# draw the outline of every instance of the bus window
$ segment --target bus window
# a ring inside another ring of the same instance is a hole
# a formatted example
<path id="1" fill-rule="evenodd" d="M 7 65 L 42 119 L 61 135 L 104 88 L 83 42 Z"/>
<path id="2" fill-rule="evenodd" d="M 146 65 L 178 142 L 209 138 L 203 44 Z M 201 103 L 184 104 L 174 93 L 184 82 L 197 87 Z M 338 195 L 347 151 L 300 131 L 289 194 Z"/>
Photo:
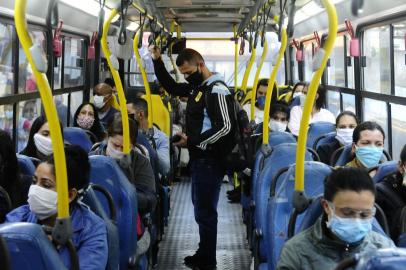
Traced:
<path id="1" fill-rule="evenodd" d="M 63 127 L 67 127 L 68 106 L 68 98 L 69 94 L 67 92 L 66 94 L 54 96 L 54 100 L 55 104 L 58 114 L 59 119 Z"/>
<path id="2" fill-rule="evenodd" d="M 310 82 L 312 78 L 313 71 L 312 67 L 313 55 L 313 43 L 306 43 L 304 49 L 304 80 L 308 82 Z"/>
<path id="3" fill-rule="evenodd" d="M 19 49 L 19 70 L 18 93 L 26 93 L 38 91 L 37 85 L 30 65 L 20 44 Z M 33 43 L 40 44 L 42 47 L 43 52 L 46 52 L 46 36 L 44 32 L 40 31 L 30 31 L 30 35 L 33 41 Z"/>
<path id="4" fill-rule="evenodd" d="M 345 87 L 344 58 L 344 37 L 342 36 L 337 36 L 336 40 L 335 41 L 334 47 L 329 59 L 330 59 L 330 65 L 328 68 L 328 73 L 327 71 L 328 77 L 328 85 L 340 86 Z"/>
<path id="5" fill-rule="evenodd" d="M 393 41 L 394 49 L 394 70 L 395 78 L 394 76 L 395 84 L 395 95 L 399 96 L 406 97 L 406 52 L 405 54 L 406 48 L 405 42 L 406 32 L 406 20 L 401 23 L 397 23 L 393 24 L 394 34 L 394 43 Z"/>
<path id="6" fill-rule="evenodd" d="M 386 94 L 390 95 L 391 93 L 390 59 L 390 35 L 389 26 L 379 26 L 381 27 L 372 28 L 365 31 L 363 43 L 363 54 L 366 58 L 366 66 L 363 71 L 364 77 L 364 89 L 371 92 Z"/>
<path id="7" fill-rule="evenodd" d="M 13 129 L 13 106 L 12 104 L 9 104 L 5 105 L 1 105 L 0 108 L 0 129 L 4 130 L 5 131 L 12 137 Z"/>
<path id="8" fill-rule="evenodd" d="M 0 97 L 9 95 L 13 93 L 13 78 L 14 74 L 13 69 L 13 38 L 13 34 L 14 30 L 12 26 L 0 23 L 0 81 Z"/>
<path id="9" fill-rule="evenodd" d="M 298 66 L 299 66 L 297 61 L 296 60 L 296 51 L 297 51 L 295 47 L 292 47 L 291 51 L 290 60 L 291 58 L 292 70 L 292 79 L 291 79 L 293 83 L 295 83 L 299 81 L 299 70 Z"/>
<path id="10" fill-rule="evenodd" d="M 64 88 L 84 85 L 84 41 L 85 40 L 71 37 L 65 37 L 64 66 Z"/>
<path id="11" fill-rule="evenodd" d="M 70 126 L 73 126 L 73 120 L 74 114 L 79 106 L 83 103 L 83 92 L 81 91 L 77 91 L 79 92 L 72 92 L 70 95 L 70 112 L 71 116 L 70 117 L 71 121 L 70 122 Z"/>
<path id="12" fill-rule="evenodd" d="M 53 89 L 61 89 L 62 87 L 62 80 L 61 75 L 62 77 L 61 64 L 62 58 L 54 58 L 55 63 L 54 70 L 54 82 Z"/>
<path id="13" fill-rule="evenodd" d="M 352 111 L 352 112 L 356 113 L 355 102 L 355 97 L 354 95 L 346 94 L 342 93 L 342 100 L 343 104 L 342 105 L 343 111 Z"/>
<path id="14" fill-rule="evenodd" d="M 404 113 L 406 109 L 406 107 L 401 105 L 393 104 L 391 104 L 392 127 L 392 148 L 393 152 L 392 157 L 395 159 L 399 158 L 400 152 L 402 148 L 406 143 L 406 121 L 404 117 Z"/>
<path id="15" fill-rule="evenodd" d="M 17 110 L 17 128 L 18 126 L 17 134 L 18 138 L 17 143 L 17 151 L 19 152 L 23 150 L 28 140 L 29 134 L 33 121 L 40 115 L 41 109 L 41 103 L 39 99 L 34 99 L 36 100 L 31 100 L 25 101 L 18 103 Z"/>
<path id="16" fill-rule="evenodd" d="M 339 114 L 340 110 L 340 93 L 338 92 L 332 91 L 328 91 L 327 94 L 327 109 L 336 116 Z"/>
<path id="17" fill-rule="evenodd" d="M 364 121 L 374 121 L 378 123 L 383 129 L 385 133 L 385 148 L 388 152 L 389 148 L 388 141 L 388 126 L 387 124 L 388 122 L 387 107 L 385 102 L 371 99 L 367 98 L 363 99 L 363 101 L 364 106 L 363 111 Z"/>
<path id="18" fill-rule="evenodd" d="M 347 81 L 347 87 L 350 88 L 354 89 L 355 88 L 354 77 L 354 57 L 351 57 L 350 54 L 350 38 L 347 34 L 345 37 L 346 42 L 347 54 L 346 56 L 349 62 L 347 64 L 346 62 Z"/>

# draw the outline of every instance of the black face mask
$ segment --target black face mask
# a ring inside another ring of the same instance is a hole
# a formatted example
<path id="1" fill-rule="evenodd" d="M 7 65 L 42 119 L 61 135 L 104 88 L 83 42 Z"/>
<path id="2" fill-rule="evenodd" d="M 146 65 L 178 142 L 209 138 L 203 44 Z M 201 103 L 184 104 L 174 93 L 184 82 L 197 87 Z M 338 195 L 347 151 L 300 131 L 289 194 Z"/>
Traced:
<path id="1" fill-rule="evenodd" d="M 194 86 L 199 86 L 203 83 L 204 79 L 203 78 L 203 74 L 198 70 L 188 76 L 186 79 L 186 81 L 190 84 Z"/>

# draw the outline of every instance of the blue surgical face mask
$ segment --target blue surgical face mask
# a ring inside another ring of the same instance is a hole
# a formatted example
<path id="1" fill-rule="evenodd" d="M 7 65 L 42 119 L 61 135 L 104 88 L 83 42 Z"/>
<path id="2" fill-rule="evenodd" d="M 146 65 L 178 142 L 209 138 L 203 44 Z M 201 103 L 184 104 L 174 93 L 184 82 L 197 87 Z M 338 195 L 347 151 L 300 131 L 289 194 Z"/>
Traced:
<path id="1" fill-rule="evenodd" d="M 358 160 L 367 168 L 371 168 L 378 165 L 381 158 L 382 157 L 383 149 L 382 147 L 367 146 L 357 147 L 356 145 L 356 148 L 355 153 Z"/>
<path id="2" fill-rule="evenodd" d="M 343 241 L 350 244 L 355 243 L 361 240 L 371 231 L 372 227 L 372 218 L 367 219 L 351 218 L 341 218 L 334 214 L 332 214 L 327 223 L 327 227 L 339 238 Z"/>
<path id="3" fill-rule="evenodd" d="M 261 96 L 257 98 L 257 104 L 256 104 L 258 108 L 260 108 L 262 110 L 264 109 L 265 101 L 266 96 L 265 98 L 265 96 Z"/>

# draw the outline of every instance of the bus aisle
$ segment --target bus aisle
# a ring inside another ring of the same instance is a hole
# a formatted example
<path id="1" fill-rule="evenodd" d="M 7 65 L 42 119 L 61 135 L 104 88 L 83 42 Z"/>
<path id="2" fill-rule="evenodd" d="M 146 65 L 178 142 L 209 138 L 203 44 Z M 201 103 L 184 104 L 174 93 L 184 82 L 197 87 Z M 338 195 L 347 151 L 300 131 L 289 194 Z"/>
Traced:
<path id="1" fill-rule="evenodd" d="M 192 254 L 196 251 L 199 236 L 198 231 L 198 227 L 194 219 L 193 208 L 190 197 L 191 189 L 191 183 L 189 178 L 182 178 L 181 182 L 176 183 L 172 186 L 171 203 L 171 212 L 169 220 L 169 225 L 165 229 L 165 233 L 163 240 L 160 244 L 158 270 L 171 270 L 190 269 L 183 264 L 184 257 Z M 241 216 L 241 204 L 229 204 L 226 199 L 226 191 L 233 187 L 228 184 L 223 184 L 221 190 L 218 211 L 219 215 L 217 245 L 217 269 L 222 270 L 244 270 L 249 269 L 251 260 L 249 251 L 246 241 L 246 235 Z"/>

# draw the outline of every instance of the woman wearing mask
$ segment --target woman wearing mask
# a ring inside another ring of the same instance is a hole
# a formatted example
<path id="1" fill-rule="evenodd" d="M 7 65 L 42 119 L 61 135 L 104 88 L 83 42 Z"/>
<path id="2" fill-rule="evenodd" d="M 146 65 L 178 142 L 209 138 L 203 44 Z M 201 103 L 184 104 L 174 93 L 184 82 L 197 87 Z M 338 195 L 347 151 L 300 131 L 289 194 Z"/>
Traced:
<path id="1" fill-rule="evenodd" d="M 332 113 L 324 108 L 326 103 L 326 89 L 320 85 L 317 92 L 315 101 L 311 115 L 310 123 L 319 122 L 326 122 L 335 123 L 336 119 Z M 290 119 L 288 125 L 289 129 L 293 135 L 298 136 L 300 127 L 300 124 L 303 112 L 303 108 L 305 103 L 307 92 L 307 88 L 303 88 L 303 94 L 300 95 L 300 106 L 295 106 L 291 109 L 290 114 Z"/>
<path id="2" fill-rule="evenodd" d="M 324 186 L 324 197 L 321 202 L 324 211 L 322 215 L 313 226 L 293 237 L 284 245 L 277 268 L 278 270 L 299 269 L 335 269 L 336 265 L 344 258 L 351 257 L 360 252 L 370 252 L 382 248 L 390 248 L 395 247 L 394 243 L 388 238 L 378 233 L 372 231 L 372 223 L 376 210 L 374 206 L 376 192 L 374 184 L 367 172 L 363 169 L 355 168 L 339 168 L 331 173 L 331 174 L 326 180 Z"/>
<path id="3" fill-rule="evenodd" d="M 306 82 L 297 82 L 293 87 L 291 93 L 291 100 L 292 100 L 297 97 L 304 93 L 307 93 L 308 83 Z"/>
<path id="4" fill-rule="evenodd" d="M 369 169 L 378 165 L 381 159 L 383 154 L 385 134 L 381 126 L 374 122 L 367 121 L 360 124 L 354 129 L 353 136 L 352 149 L 353 159 L 344 166 L 349 167 L 353 167 Z"/>
<path id="5" fill-rule="evenodd" d="M 35 119 L 32 125 L 26 147 L 19 153 L 31 157 L 36 158 L 43 161 L 52 154 L 53 150 L 52 149 L 52 143 L 50 135 L 50 131 L 48 123 L 45 116 L 40 116 Z"/>
<path id="6" fill-rule="evenodd" d="M 96 113 L 96 109 L 92 103 L 84 103 L 79 106 L 74 115 L 74 119 L 73 126 L 78 127 L 91 132 L 96 137 L 97 141 L 93 141 L 93 143 L 100 142 L 105 138 L 106 134 L 104 129 L 99 120 L 98 113 Z"/>
<path id="7" fill-rule="evenodd" d="M 356 116 L 353 112 L 349 111 L 343 111 L 337 116 L 336 121 L 336 136 L 333 142 L 327 144 L 321 145 L 317 148 L 317 152 L 320 158 L 320 161 L 326 164 L 330 164 L 330 160 L 333 153 L 342 146 L 349 145 L 352 143 L 354 129 L 359 124 L 358 120 Z"/>
<path id="8" fill-rule="evenodd" d="M 80 269 L 105 269 L 107 261 L 108 252 L 107 243 L 107 232 L 105 222 L 95 214 L 85 205 L 81 203 L 78 199 L 83 192 L 87 187 L 89 183 L 90 166 L 88 157 L 86 152 L 78 146 L 74 145 L 69 145 L 65 147 L 68 182 L 69 207 L 72 226 L 72 241 L 78 256 Z M 21 206 L 8 214 L 6 218 L 6 222 L 26 222 L 35 223 L 52 227 L 55 225 L 57 213 L 57 201 L 55 167 L 52 155 L 47 161 L 40 163 L 37 168 L 28 195 L 28 205 Z M 70 256 L 66 247 L 57 250 L 63 262 L 70 270 Z"/>
<path id="9" fill-rule="evenodd" d="M 152 212 L 155 208 L 156 202 L 156 196 L 155 177 L 148 159 L 143 155 L 137 151 L 132 150 L 137 140 L 138 127 L 136 121 L 129 118 L 130 144 L 132 149 L 129 155 L 125 155 L 123 152 L 123 133 L 121 115 L 117 112 L 109 123 L 107 131 L 108 135 L 107 139 L 99 144 L 95 145 L 89 155 L 102 155 L 109 156 L 115 159 L 131 183 L 136 187 L 137 191 L 138 209 L 141 214 Z"/>

